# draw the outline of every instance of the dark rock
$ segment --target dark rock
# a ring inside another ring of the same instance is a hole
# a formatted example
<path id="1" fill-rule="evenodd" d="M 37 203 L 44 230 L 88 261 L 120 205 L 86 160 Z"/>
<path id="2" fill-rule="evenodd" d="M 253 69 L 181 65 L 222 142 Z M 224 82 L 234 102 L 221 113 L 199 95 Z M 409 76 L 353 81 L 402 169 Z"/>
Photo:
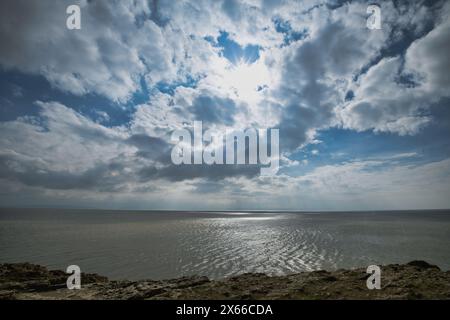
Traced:
<path id="1" fill-rule="evenodd" d="M 434 265 L 432 265 L 424 261 L 419 260 L 415 260 L 408 263 L 407 264 L 407 265 L 416 267 L 419 269 L 435 269 L 440 270 L 440 268 L 438 266 Z"/>
<path id="2" fill-rule="evenodd" d="M 333 282 L 338 280 L 335 276 L 329 275 L 331 276 L 326 276 L 322 278 L 323 280 L 329 282 Z"/>
<path id="3" fill-rule="evenodd" d="M 0 292 L 0 300 L 16 300 L 15 293 L 15 291 L 11 290 L 3 290 L 1 291 Z"/>
<path id="4" fill-rule="evenodd" d="M 169 280 L 169 283 L 173 283 L 175 289 L 176 288 L 181 289 L 185 288 L 192 287 L 204 284 L 210 281 L 207 277 L 200 277 L 195 276 L 191 277 L 185 277 L 178 279 L 173 280 Z"/>

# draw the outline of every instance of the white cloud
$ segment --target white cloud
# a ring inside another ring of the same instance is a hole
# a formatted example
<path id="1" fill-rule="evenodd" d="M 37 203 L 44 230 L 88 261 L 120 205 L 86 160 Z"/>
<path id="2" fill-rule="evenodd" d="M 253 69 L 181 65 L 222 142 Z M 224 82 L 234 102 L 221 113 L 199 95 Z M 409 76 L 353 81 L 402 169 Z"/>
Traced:
<path id="1" fill-rule="evenodd" d="M 378 208 L 382 209 L 391 208 L 405 209 L 410 208 L 445 208 L 449 206 L 450 202 L 444 198 L 449 189 L 448 183 L 450 175 L 450 159 L 445 160 L 419 165 L 391 165 L 387 162 L 382 160 L 373 160 L 350 162 L 340 165 L 330 165 L 317 168 L 313 172 L 298 178 L 298 183 L 309 181 L 308 188 L 308 193 L 317 193 L 318 198 L 322 197 L 328 201 L 336 200 L 334 205 L 343 207 Z"/>
<path id="2" fill-rule="evenodd" d="M 344 128 L 354 129 L 359 131 L 370 130 L 385 132 L 393 132 L 401 135 L 414 134 L 430 121 L 429 117 L 420 114 L 421 109 L 427 107 L 430 103 L 428 96 L 424 96 L 419 90 L 398 83 L 402 61 L 400 57 L 394 58 L 386 58 L 382 60 L 359 79 L 359 82 L 354 91 L 355 98 L 345 107 L 339 112 L 342 119 Z"/>
<path id="3" fill-rule="evenodd" d="M 353 88 L 355 98 L 338 111 L 342 119 L 343 127 L 360 131 L 369 130 L 397 133 L 401 135 L 413 135 L 426 126 L 432 121 L 431 117 L 423 113 L 443 98 L 450 96 L 450 79 L 447 71 L 450 67 L 448 56 L 450 40 L 450 23 L 446 20 L 438 19 L 436 27 L 421 38 L 413 42 L 406 52 L 405 57 L 399 56 L 383 59 L 369 69 L 367 73 L 361 76 Z M 448 9 L 443 8 L 444 12 L 441 17 L 445 16 Z"/>
<path id="4" fill-rule="evenodd" d="M 113 100 L 125 101 L 129 99 L 132 93 L 139 90 L 141 77 L 145 77 L 151 85 L 159 81 L 171 82 L 181 80 L 190 72 L 199 72 L 192 66 L 199 66 L 207 47 L 204 40 L 198 41 L 170 25 L 163 27 L 156 25 L 154 21 L 147 19 L 139 22 L 140 16 L 150 16 L 152 11 L 147 1 L 80 1 L 82 16 L 82 30 L 68 30 L 65 26 L 65 9 L 68 4 L 73 4 L 73 1 L 18 1 L 3 1 L 1 5 L 0 39 L 4 47 L 0 54 L 0 64 L 7 68 L 16 68 L 24 72 L 43 75 L 54 87 L 79 95 L 94 93 L 103 95 Z M 185 58 L 190 52 L 186 50 L 195 51 L 194 58 Z"/>
<path id="5" fill-rule="evenodd" d="M 129 153 L 133 148 L 124 146 L 120 143 L 128 136 L 123 128 L 107 128 L 94 122 L 59 103 L 52 102 L 48 103 L 38 102 L 37 104 L 41 109 L 39 118 L 31 117 L 20 118 L 14 121 L 0 123 L 0 130 L 2 134 L 0 138 L 1 154 L 14 156 L 15 160 L 22 157 L 35 166 L 36 170 L 49 170 L 73 172 L 84 171 L 101 162 L 106 163 L 124 153 Z"/>
<path id="6" fill-rule="evenodd" d="M 407 71 L 415 74 L 421 81 L 421 89 L 428 93 L 436 96 L 436 98 L 443 96 L 450 96 L 450 75 L 448 71 L 450 68 L 450 61 L 449 57 L 450 47 L 450 20 L 447 20 L 432 30 L 424 37 L 415 41 L 408 50 L 405 58 Z"/>
<path id="7" fill-rule="evenodd" d="M 291 177 L 283 175 L 267 179 L 260 178 L 256 180 L 243 182 L 242 194 L 249 194 L 248 203 L 251 207 L 271 209 L 334 210 L 354 210 L 411 209 L 448 208 L 450 204 L 447 195 L 450 190 L 448 184 L 450 177 L 450 158 L 430 163 L 409 165 L 396 161 L 412 155 L 400 154 L 380 159 L 362 159 L 350 161 L 340 164 L 319 166 L 312 171 L 297 177 Z"/>

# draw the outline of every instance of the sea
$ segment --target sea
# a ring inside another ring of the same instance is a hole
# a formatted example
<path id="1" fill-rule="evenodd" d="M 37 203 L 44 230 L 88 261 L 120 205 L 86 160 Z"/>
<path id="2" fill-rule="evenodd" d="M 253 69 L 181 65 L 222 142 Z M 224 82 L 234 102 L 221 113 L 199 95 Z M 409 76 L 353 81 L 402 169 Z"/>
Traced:
<path id="1" fill-rule="evenodd" d="M 408 262 L 414 260 L 424 260 L 445 270 L 450 270 L 450 210 L 410 211 L 320 212 L 274 212 L 236 211 L 214 212 L 81 210 L 68 209 L 4 209 L 0 210 L 0 263 L 27 262 L 44 265 L 52 269 L 65 269 L 70 265 L 78 265 L 82 272 L 102 274 L 116 280 L 163 279 L 194 275 L 208 276 L 212 280 L 252 272 L 280 275 L 323 269 L 331 270 Z"/>

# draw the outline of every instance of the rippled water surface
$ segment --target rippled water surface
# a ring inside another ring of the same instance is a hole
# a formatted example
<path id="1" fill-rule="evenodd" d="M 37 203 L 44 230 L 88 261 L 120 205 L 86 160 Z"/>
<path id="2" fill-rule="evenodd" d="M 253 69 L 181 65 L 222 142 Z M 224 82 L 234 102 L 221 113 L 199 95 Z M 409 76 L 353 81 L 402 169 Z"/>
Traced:
<path id="1" fill-rule="evenodd" d="M 217 278 L 249 272 L 263 272 L 269 274 L 282 274 L 319 269 L 331 269 L 367 266 L 371 264 L 400 263 L 421 259 L 437 265 L 446 270 L 450 269 L 450 212 L 438 211 L 410 212 L 294 213 L 283 212 L 257 213 L 235 212 L 155 212 L 35 209 L 0 209 L 0 262 L 33 262 L 56 268 L 64 269 L 71 264 L 78 264 L 84 272 L 95 272 L 117 279 L 161 279 L 196 274 Z"/>

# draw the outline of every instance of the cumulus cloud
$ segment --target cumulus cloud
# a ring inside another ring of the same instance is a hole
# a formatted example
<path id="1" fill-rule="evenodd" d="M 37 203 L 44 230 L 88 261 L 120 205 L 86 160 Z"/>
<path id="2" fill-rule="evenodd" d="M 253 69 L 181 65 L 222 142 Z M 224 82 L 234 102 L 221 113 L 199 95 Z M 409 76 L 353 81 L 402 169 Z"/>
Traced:
<path id="1" fill-rule="evenodd" d="M 1 178 L 21 182 L 27 185 L 39 185 L 53 189 L 61 189 L 86 188 L 95 186 L 120 185 L 119 180 L 109 181 L 125 170 L 124 165 L 120 159 L 133 154 L 133 148 L 123 143 L 127 135 L 122 128 L 107 128 L 89 119 L 58 103 L 49 103 L 37 102 L 41 112 L 39 117 L 26 117 L 13 121 L 0 123 L 2 135 L 0 139 L 2 169 Z"/>
<path id="2" fill-rule="evenodd" d="M 133 93 L 140 90 L 140 82 L 143 77 L 152 85 L 160 81 L 170 82 L 183 80 L 188 72 L 197 72 L 194 67 L 202 57 L 202 50 L 208 50 L 207 42 L 203 40 L 197 41 L 188 34 L 183 35 L 180 30 L 169 25 L 165 27 L 158 25 L 158 7 L 146 1 L 75 1 L 81 6 L 82 18 L 82 30 L 67 30 L 65 8 L 74 1 L 1 1 L 0 40 L 4 49 L 0 52 L 0 64 L 7 69 L 15 69 L 44 76 L 52 85 L 62 90 L 79 95 L 94 93 L 105 96 L 116 101 L 127 101 Z M 195 58 L 187 58 L 189 49 L 195 49 Z"/>
<path id="3" fill-rule="evenodd" d="M 284 107 L 279 126 L 283 137 L 284 147 L 286 151 L 294 150 L 304 144 L 312 141 L 316 130 L 336 125 L 335 107 L 343 104 L 346 92 L 352 81 L 353 77 L 359 73 L 363 67 L 379 54 L 380 50 L 386 45 L 387 33 L 375 32 L 363 28 L 365 17 L 361 15 L 362 4 L 344 6 L 331 12 L 324 12 L 321 8 L 313 9 L 310 14 L 311 24 L 315 26 L 311 36 L 287 48 L 282 63 L 282 80 L 278 88 L 274 88 L 274 94 Z"/>
<path id="4" fill-rule="evenodd" d="M 401 58 L 397 57 L 395 58 L 386 58 L 381 61 L 360 78 L 360 84 L 354 91 L 355 98 L 342 110 L 341 115 L 343 118 L 344 127 L 362 131 L 371 129 L 375 131 L 388 132 L 394 132 L 402 135 L 409 134 L 414 134 L 430 121 L 429 117 L 421 115 L 419 111 L 430 103 L 428 97 L 422 95 L 416 89 L 400 83 L 399 82 L 401 64 L 402 64 Z"/>
<path id="5" fill-rule="evenodd" d="M 361 76 L 356 85 L 353 92 L 355 98 L 343 108 L 340 114 L 343 118 L 344 127 L 362 131 L 369 130 L 397 133 L 402 135 L 409 134 L 415 134 L 432 120 L 429 115 L 424 112 L 443 98 L 450 96 L 448 89 L 450 84 L 447 70 L 450 66 L 448 56 L 450 40 L 450 25 L 448 21 L 437 20 L 438 25 L 427 34 L 413 42 L 407 50 L 404 56 L 386 57 L 369 69 L 367 73 Z"/>
<path id="6" fill-rule="evenodd" d="M 190 180 L 200 178 L 222 180 L 228 177 L 239 176 L 253 177 L 259 173 L 259 166 L 223 166 L 219 165 L 179 166 L 172 164 L 170 154 L 173 146 L 164 138 L 141 133 L 125 127 L 105 127 L 57 102 L 36 102 L 40 110 L 38 117 L 25 117 L 12 121 L 0 123 L 0 130 L 2 134 L 0 138 L 0 161 L 1 165 L 0 178 L 5 183 L 18 182 L 26 186 L 38 186 L 50 189 L 70 190 L 87 189 L 108 192 L 141 189 L 148 183 Z"/>
<path id="7" fill-rule="evenodd" d="M 406 68 L 407 72 L 413 73 L 420 81 L 421 89 L 428 93 L 435 95 L 437 97 L 450 95 L 449 89 L 450 87 L 450 76 L 448 70 L 450 70 L 450 60 L 448 54 L 450 51 L 450 20 L 445 20 L 425 36 L 415 41 L 407 51 L 405 59 Z"/>

